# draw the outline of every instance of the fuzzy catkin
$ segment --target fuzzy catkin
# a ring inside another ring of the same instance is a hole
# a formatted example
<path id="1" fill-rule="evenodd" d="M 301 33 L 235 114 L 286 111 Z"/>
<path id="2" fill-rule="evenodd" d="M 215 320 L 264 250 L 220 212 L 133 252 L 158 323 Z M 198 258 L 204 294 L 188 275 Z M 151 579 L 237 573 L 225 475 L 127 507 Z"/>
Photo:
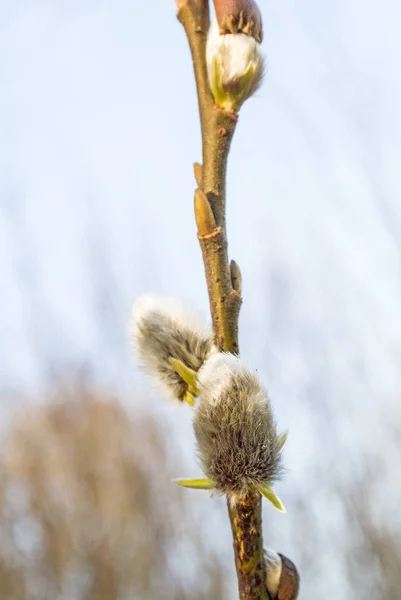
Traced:
<path id="1" fill-rule="evenodd" d="M 261 84 L 264 72 L 264 60 L 258 42 L 252 37 L 243 33 L 221 35 L 215 18 L 211 23 L 208 34 L 206 51 L 207 65 L 209 84 L 216 103 L 223 108 L 237 111 L 243 103 L 255 93 Z"/>
<path id="2" fill-rule="evenodd" d="M 191 369 L 197 372 L 212 352 L 213 340 L 211 333 L 205 330 L 193 315 L 189 314 L 170 299 L 147 295 L 141 297 L 134 303 L 131 324 L 131 332 L 135 348 L 140 359 L 150 374 L 156 377 L 174 398 L 182 401 L 188 389 L 188 385 L 173 368 L 170 362 L 171 358 L 178 359 Z"/>
<path id="3" fill-rule="evenodd" d="M 194 421 L 194 429 L 201 461 L 205 475 L 216 483 L 216 490 L 242 497 L 265 486 L 269 486 L 278 479 L 281 473 L 281 449 L 268 397 L 257 377 L 246 368 L 239 358 L 227 353 L 219 353 L 210 357 L 199 371 L 198 382 L 200 393 Z"/>

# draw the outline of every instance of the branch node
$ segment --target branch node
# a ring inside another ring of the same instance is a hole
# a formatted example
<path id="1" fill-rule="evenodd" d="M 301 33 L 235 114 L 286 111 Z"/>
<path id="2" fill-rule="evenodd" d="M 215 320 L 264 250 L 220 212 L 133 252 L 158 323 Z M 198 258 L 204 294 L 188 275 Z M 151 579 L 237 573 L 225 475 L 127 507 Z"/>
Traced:
<path id="1" fill-rule="evenodd" d="M 238 120 L 239 116 L 239 113 L 233 110 L 225 109 L 221 107 L 216 104 L 215 103 L 213 107 L 216 112 L 218 112 L 231 120 L 236 124 Z"/>
<path id="2" fill-rule="evenodd" d="M 221 235 L 221 227 L 217 227 L 209 234 L 203 234 L 203 235 L 198 233 L 198 238 L 200 242 L 204 241 L 211 240 L 214 238 L 216 238 Z M 221 247 L 222 246 L 216 246 L 215 250 L 216 250 L 217 253 Z M 220 282 L 220 278 L 216 278 L 216 283 Z"/>

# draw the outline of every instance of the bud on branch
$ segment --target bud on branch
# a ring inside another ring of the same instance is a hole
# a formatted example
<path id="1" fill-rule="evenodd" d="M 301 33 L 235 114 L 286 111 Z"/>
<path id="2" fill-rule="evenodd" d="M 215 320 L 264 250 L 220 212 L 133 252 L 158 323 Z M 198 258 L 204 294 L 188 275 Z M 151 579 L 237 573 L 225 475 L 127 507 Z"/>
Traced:
<path id="1" fill-rule="evenodd" d="M 299 594 L 300 582 L 300 578 L 297 570 L 293 562 L 283 555 L 278 553 L 274 550 L 265 548 L 264 553 L 266 568 L 266 584 L 271 600 L 296 600 Z"/>
<path id="2" fill-rule="evenodd" d="M 256 4 L 253 0 L 214 0 L 215 11 L 220 33 L 221 34 L 236 34 L 241 33 L 253 37 L 259 44 L 262 40 L 263 36 L 262 20 L 260 12 Z"/>
<path id="3" fill-rule="evenodd" d="M 230 112 L 237 112 L 245 101 L 257 90 L 262 80 L 264 68 L 264 62 L 257 40 L 243 33 L 220 35 L 217 22 L 215 19 L 211 24 L 208 35 L 207 46 L 207 62 L 209 85 L 217 105 Z"/>

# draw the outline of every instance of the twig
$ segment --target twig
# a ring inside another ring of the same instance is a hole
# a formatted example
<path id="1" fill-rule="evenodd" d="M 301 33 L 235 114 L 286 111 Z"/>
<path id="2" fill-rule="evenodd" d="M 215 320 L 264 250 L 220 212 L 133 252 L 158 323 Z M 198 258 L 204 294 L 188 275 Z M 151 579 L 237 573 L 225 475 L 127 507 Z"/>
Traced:
<path id="1" fill-rule="evenodd" d="M 203 166 L 195 164 L 195 174 L 199 189 L 195 195 L 195 210 L 198 227 L 198 234 L 204 262 L 215 341 L 220 350 L 238 353 L 238 319 L 241 302 L 241 280 L 239 268 L 234 261 L 230 267 L 228 259 L 225 211 L 227 161 L 231 142 L 237 122 L 237 115 L 226 112 L 216 106 L 209 88 L 206 61 L 206 42 L 209 25 L 209 10 L 207 0 L 178 0 L 178 17 L 184 28 L 190 45 L 196 81 L 202 134 Z M 240 600 L 268 600 L 269 596 L 265 584 L 265 566 L 263 558 L 263 545 L 260 494 L 240 500 L 227 501 L 232 531 Z M 211 216 L 208 207 L 213 211 Z"/>

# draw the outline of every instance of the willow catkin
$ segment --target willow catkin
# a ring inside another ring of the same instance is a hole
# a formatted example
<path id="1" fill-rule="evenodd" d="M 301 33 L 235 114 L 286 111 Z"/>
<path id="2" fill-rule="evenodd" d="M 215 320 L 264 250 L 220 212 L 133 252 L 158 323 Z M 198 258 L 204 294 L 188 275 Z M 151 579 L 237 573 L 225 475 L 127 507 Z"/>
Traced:
<path id="1" fill-rule="evenodd" d="M 221 35 L 215 18 L 211 23 L 208 34 L 206 52 L 207 68 L 210 88 L 217 105 L 226 110 L 237 112 L 243 103 L 254 94 L 262 83 L 264 71 L 264 59 L 260 49 L 260 44 L 251 36 L 242 33 Z"/>
<path id="2" fill-rule="evenodd" d="M 211 353 L 213 348 L 213 340 L 211 332 L 205 329 L 196 317 L 186 311 L 180 306 L 170 299 L 151 295 L 143 295 L 137 299 L 133 306 L 131 324 L 131 333 L 134 347 L 138 356 L 147 371 L 157 379 L 174 398 L 182 401 L 188 390 L 188 385 L 176 371 L 171 364 L 170 359 L 180 360 L 187 367 L 197 372 Z"/>
<path id="3" fill-rule="evenodd" d="M 227 353 L 217 353 L 208 358 L 198 374 L 199 399 L 194 421 L 194 430 L 198 445 L 199 454 L 203 469 L 208 478 L 215 482 L 217 491 L 241 497 L 270 485 L 279 478 L 281 471 L 281 448 L 268 398 L 256 375 L 249 371 L 239 358 Z"/>

